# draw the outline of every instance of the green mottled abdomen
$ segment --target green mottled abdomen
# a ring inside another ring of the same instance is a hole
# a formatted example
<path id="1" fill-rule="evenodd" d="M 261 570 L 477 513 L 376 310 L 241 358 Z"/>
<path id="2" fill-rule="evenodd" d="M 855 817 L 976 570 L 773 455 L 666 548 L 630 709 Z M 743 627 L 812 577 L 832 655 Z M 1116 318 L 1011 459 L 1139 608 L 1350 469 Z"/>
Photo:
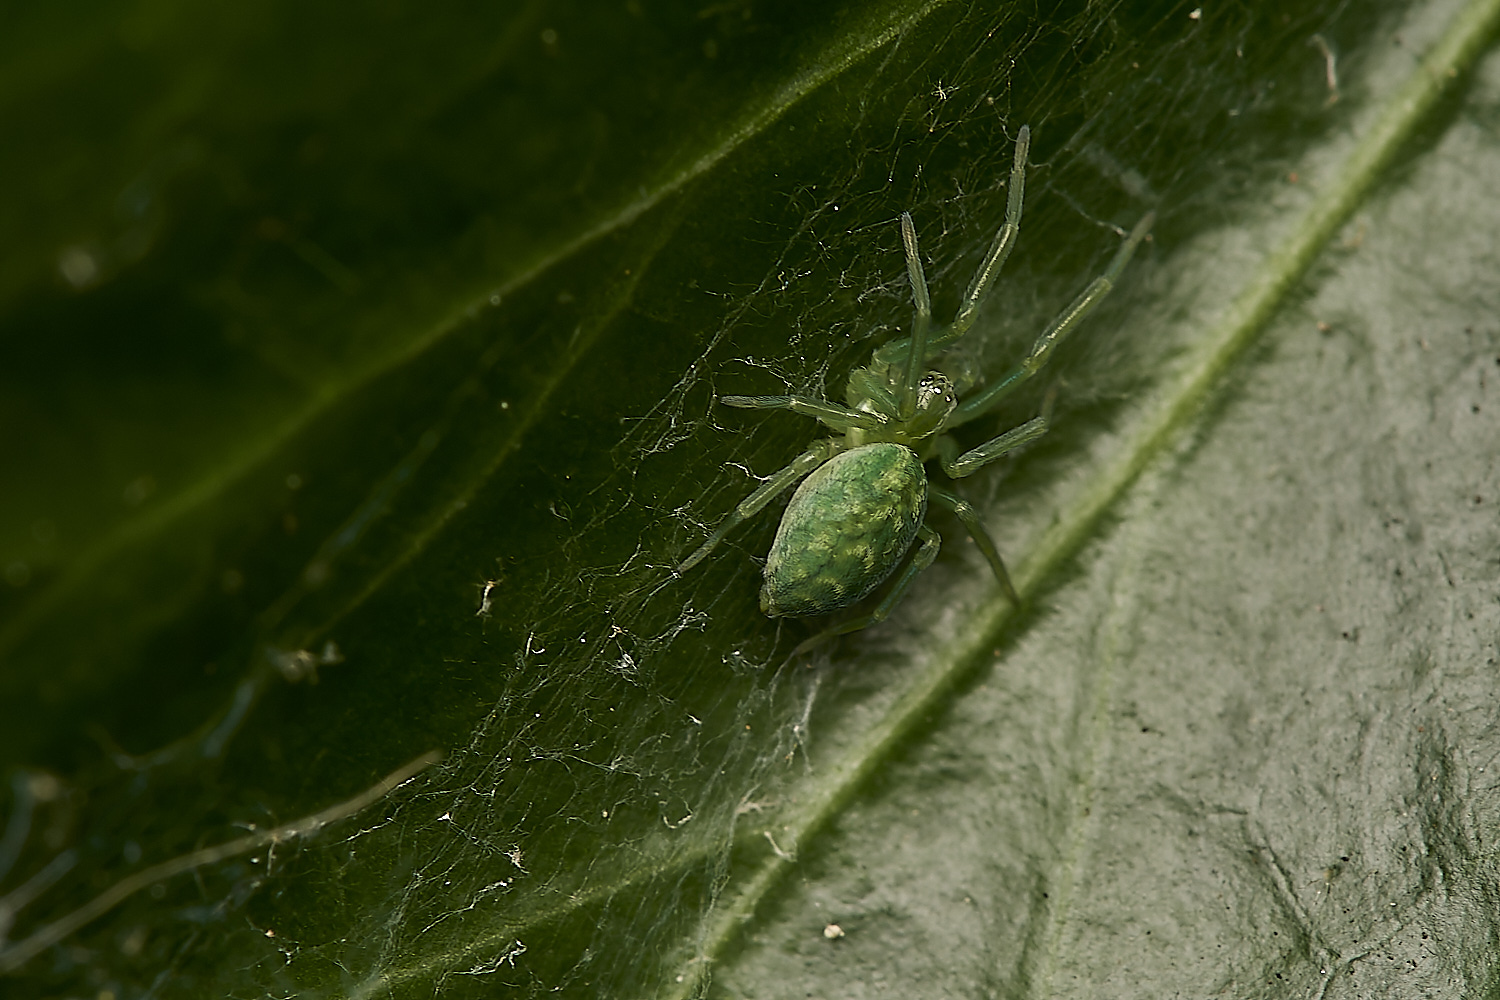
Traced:
<path id="1" fill-rule="evenodd" d="M 841 453 L 813 471 L 797 489 L 784 514 L 764 569 L 760 608 L 770 617 L 816 615 L 842 609 L 865 597 L 893 572 L 914 540 L 927 508 L 927 482 L 922 463 L 911 449 L 894 443 L 875 443 Z"/>

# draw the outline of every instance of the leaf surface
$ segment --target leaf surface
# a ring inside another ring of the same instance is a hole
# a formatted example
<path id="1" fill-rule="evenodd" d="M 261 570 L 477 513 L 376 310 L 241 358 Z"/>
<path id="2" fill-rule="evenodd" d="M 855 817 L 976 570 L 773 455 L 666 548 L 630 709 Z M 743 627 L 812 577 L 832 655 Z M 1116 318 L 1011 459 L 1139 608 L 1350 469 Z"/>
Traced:
<path id="1" fill-rule="evenodd" d="M 0 849 L 0 959 L 22 996 L 67 992 L 325 996 L 1228 995 L 1478 995 L 1494 989 L 1493 782 L 1497 475 L 1490 384 L 1500 377 L 1495 274 L 1494 2 L 1421 5 L 1065 8 L 1052 16 L 900 4 L 791 9 L 552 6 L 464 16 L 391 7 L 376 21 L 317 25 L 276 6 L 206 30 L 189 10 L 96 14 L 91 32 L 30 15 L 8 61 L 5 115 L 33 141 L 0 168 L 44 213 L 13 206 L 0 301 L 0 404 L 8 415 L 0 546 L 9 592 L 0 611 L 0 742 L 13 777 Z M 1004 371 L 1152 208 L 1157 229 L 1110 298 L 1011 405 L 960 432 L 970 447 L 1054 404 L 1055 430 L 1030 450 L 958 484 L 995 533 L 1028 604 L 1012 611 L 957 522 L 936 517 L 944 552 L 889 621 L 792 658 L 813 626 L 761 617 L 755 592 L 775 513 L 744 526 L 684 577 L 671 570 L 738 501 L 821 433 L 811 420 L 717 407 L 716 393 L 841 394 L 847 372 L 911 322 L 896 216 L 914 214 L 940 319 L 949 315 L 1003 215 L 1014 134 L 1022 123 L 1035 133 L 1020 244 L 975 330 L 944 364 L 976 382 Z"/>

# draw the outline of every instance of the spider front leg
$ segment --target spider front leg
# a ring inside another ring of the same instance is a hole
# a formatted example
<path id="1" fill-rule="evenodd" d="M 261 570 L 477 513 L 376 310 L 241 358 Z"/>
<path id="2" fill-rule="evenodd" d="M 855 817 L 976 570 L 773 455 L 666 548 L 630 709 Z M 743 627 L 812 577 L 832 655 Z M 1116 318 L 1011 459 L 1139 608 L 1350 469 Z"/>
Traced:
<path id="1" fill-rule="evenodd" d="M 1107 296 L 1154 223 L 1154 212 L 1148 212 L 1136 225 L 1103 274 L 1096 278 L 1036 340 L 1026 358 L 1011 372 L 995 383 L 967 399 L 955 410 L 947 425 L 952 428 L 981 416 L 1042 368 L 1063 338 Z"/>
<path id="2" fill-rule="evenodd" d="M 843 440 L 830 438 L 815 442 L 810 448 L 788 465 L 773 475 L 729 514 L 702 545 L 673 571 L 680 576 L 704 559 L 734 527 L 756 514 L 778 495 L 844 449 Z"/>
<path id="3" fill-rule="evenodd" d="M 1026 164 L 1029 152 L 1030 133 L 1029 126 L 1022 126 L 1018 133 L 1014 160 L 1008 188 L 1007 212 L 1005 222 L 997 233 L 985 258 L 972 280 L 953 323 L 943 340 L 947 342 L 961 337 L 972 325 L 992 283 L 1008 257 L 1018 236 L 1023 207 Z"/>
<path id="4" fill-rule="evenodd" d="M 953 323 L 930 336 L 931 314 L 930 299 L 914 226 L 909 213 L 902 212 L 901 229 L 915 311 L 912 337 L 892 342 L 877 350 L 875 360 L 895 364 L 898 358 L 904 358 L 904 387 L 916 386 L 924 365 L 966 333 L 975 320 L 979 308 L 1014 246 L 1018 236 L 1024 200 L 1025 173 L 1030 141 L 1030 126 L 1022 126 L 1018 133 L 1009 185 L 1006 217 L 971 282 Z"/>

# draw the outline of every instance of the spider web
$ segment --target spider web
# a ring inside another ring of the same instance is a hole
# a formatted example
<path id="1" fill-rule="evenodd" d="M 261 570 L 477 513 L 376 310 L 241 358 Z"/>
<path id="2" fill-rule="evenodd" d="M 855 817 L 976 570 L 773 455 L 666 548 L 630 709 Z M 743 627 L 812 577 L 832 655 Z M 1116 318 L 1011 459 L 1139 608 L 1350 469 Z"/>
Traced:
<path id="1" fill-rule="evenodd" d="M 1335 3 L 1194 9 L 1191 4 L 1071 8 L 1043 19 L 1030 9 L 879 11 L 783 45 L 766 80 L 745 89 L 749 132 L 702 155 L 665 150 L 662 184 L 594 236 L 474 310 L 465 326 L 379 387 L 408 397 L 422 432 L 348 491 L 311 553 L 251 625 L 220 635 L 222 661 L 237 663 L 235 695 L 189 737 L 158 752 L 87 762 L 66 780 L 36 769 L 16 771 L 0 851 L 1 927 L 14 945 L 151 863 L 250 831 L 270 832 L 238 854 L 191 865 L 192 875 L 153 881 L 27 966 L 28 985 L 139 995 L 330 996 L 667 996 L 708 991 L 713 919 L 771 855 L 791 852 L 779 823 L 807 777 L 821 774 L 886 710 L 901 669 L 993 597 L 986 567 L 955 525 L 943 522 L 944 554 L 889 623 L 792 663 L 786 658 L 808 629 L 758 614 L 758 559 L 768 547 L 779 505 L 739 530 L 683 580 L 670 570 L 753 487 L 823 431 L 805 418 L 725 411 L 716 394 L 794 392 L 840 399 L 847 372 L 911 322 L 896 216 L 913 212 L 940 321 L 947 319 L 1003 216 L 1015 130 L 1028 123 L 1035 135 L 1020 242 L 974 330 L 942 364 L 968 382 L 996 376 L 1112 256 L 1124 231 L 1152 207 L 1178 236 L 1221 222 L 1327 120 L 1331 82 L 1312 35 L 1355 53 L 1384 20 L 1352 21 Z M 1153 272 L 1148 246 L 1116 292 L 1023 394 L 963 432 L 969 446 L 1027 418 L 1055 391 L 1059 428 L 1036 449 L 962 483 L 1007 554 L 1023 549 L 1101 431 L 1178 348 L 1129 318 Z M 433 746 L 447 756 L 384 796 L 298 829 L 288 823 L 349 795 Z M 725 51 L 746 34 L 778 30 L 777 14 L 729 4 L 701 12 L 693 28 Z M 143 844 L 139 816 L 175 817 Z M 342 428 L 316 457 L 327 458 L 359 433 Z M 318 687 L 286 684 L 317 672 Z"/>

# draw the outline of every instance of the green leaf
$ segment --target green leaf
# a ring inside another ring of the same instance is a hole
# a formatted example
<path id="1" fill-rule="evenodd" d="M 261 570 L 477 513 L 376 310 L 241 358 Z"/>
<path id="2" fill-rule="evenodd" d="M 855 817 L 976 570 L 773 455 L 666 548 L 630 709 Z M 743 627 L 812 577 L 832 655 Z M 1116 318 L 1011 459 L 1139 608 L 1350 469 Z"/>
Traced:
<path id="1" fill-rule="evenodd" d="M 945 4 L 565 8 L 453 11 L 389 5 L 360 19 L 273 4 L 211 18 L 168 4 L 65 21 L 38 9 L 1 43 L 8 203 L 0 302 L 0 569 L 0 747 L 12 779 L 0 839 L 0 967 L 18 995 L 580 996 L 981 995 L 1474 995 L 1494 991 L 1495 665 L 1498 471 L 1489 383 L 1500 378 L 1495 272 L 1495 0 L 1410 4 L 978 11 Z M 822 433 L 811 420 L 716 406 L 716 393 L 841 394 L 848 371 L 911 321 L 897 215 L 914 215 L 940 320 L 950 314 L 1004 214 L 1013 137 L 1024 123 L 1034 131 L 1021 240 L 977 326 L 946 363 L 960 374 L 993 378 L 1108 261 L 1126 228 L 1154 208 L 1156 230 L 1110 298 L 1012 405 L 960 431 L 971 446 L 1055 404 L 1047 439 L 955 487 L 983 512 L 1028 604 L 1014 614 L 956 521 L 936 517 L 945 550 L 889 621 L 793 657 L 818 624 L 764 619 L 755 592 L 776 516 L 759 516 L 683 577 L 672 570 L 752 488 Z"/>

